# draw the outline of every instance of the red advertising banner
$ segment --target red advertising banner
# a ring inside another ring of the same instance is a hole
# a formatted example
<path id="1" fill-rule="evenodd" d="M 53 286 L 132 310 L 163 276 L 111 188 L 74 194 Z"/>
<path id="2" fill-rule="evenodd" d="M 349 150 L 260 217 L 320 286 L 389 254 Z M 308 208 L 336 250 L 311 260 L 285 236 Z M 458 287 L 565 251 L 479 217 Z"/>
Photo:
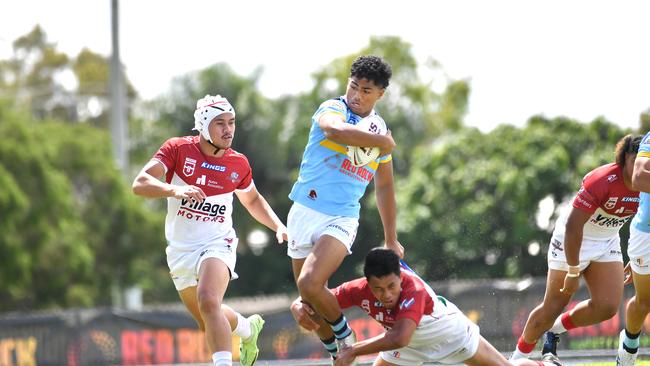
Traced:
<path id="1" fill-rule="evenodd" d="M 126 311 L 111 309 L 94 309 L 72 310 L 49 313 L 14 313 L 0 315 L 0 366 L 37 366 L 149 365 L 183 363 L 205 363 L 211 360 L 203 334 L 186 311 L 179 306 L 174 310 L 146 309 L 142 311 Z M 482 335 L 503 352 L 512 350 L 530 311 L 543 299 L 545 278 L 517 282 L 489 281 L 432 283 L 434 290 L 456 304 L 466 315 L 480 326 Z M 299 328 L 286 307 L 263 315 L 266 322 L 258 343 L 260 347 L 260 359 L 272 360 L 328 357 L 317 337 Z M 564 335 L 559 347 L 566 349 L 612 349 L 617 347 L 618 336 L 624 320 L 623 304 L 618 313 L 611 319 L 596 325 L 575 329 Z M 359 338 L 367 338 L 382 333 L 384 329 L 361 310 L 346 313 Z M 587 288 L 581 288 L 569 307 L 588 297 Z M 238 360 L 238 339 L 233 337 L 233 357 Z M 633 295 L 633 289 L 628 285 L 625 295 L 626 299 Z M 642 347 L 650 347 L 648 337 L 642 337 Z"/>

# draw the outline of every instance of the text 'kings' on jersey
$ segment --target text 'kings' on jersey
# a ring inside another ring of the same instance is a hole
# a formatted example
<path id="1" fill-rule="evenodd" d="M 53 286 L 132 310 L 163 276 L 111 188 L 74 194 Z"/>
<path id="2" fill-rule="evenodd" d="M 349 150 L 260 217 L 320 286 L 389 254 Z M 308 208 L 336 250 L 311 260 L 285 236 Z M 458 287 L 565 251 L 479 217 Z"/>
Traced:
<path id="1" fill-rule="evenodd" d="M 391 162 L 391 155 L 384 156 L 362 167 L 353 166 L 347 156 L 347 147 L 327 139 L 319 126 L 318 121 L 322 116 L 330 113 L 342 116 L 346 123 L 356 125 L 362 118 L 351 111 L 346 102 L 344 96 L 323 102 L 312 117 L 308 141 L 303 155 L 298 178 L 289 195 L 290 199 L 319 212 L 334 216 L 359 217 L 360 205 L 359 201 L 365 192 L 367 185 L 373 179 L 379 164 Z M 370 114 L 375 114 L 374 109 Z"/>
<path id="2" fill-rule="evenodd" d="M 252 172 L 247 157 L 231 149 L 227 149 L 222 157 L 205 156 L 200 149 L 198 136 L 169 138 L 152 158 L 164 164 L 166 171 L 165 182 L 180 186 L 193 185 L 201 188 L 208 197 L 201 203 L 190 200 L 169 197 L 165 227 L 166 238 L 170 245 L 189 248 L 206 244 L 216 240 L 233 240 L 236 236 L 232 223 L 233 193 L 237 190 L 247 191 L 253 188 Z"/>
<path id="3" fill-rule="evenodd" d="M 591 214 L 583 229 L 583 239 L 594 240 L 608 240 L 618 235 L 620 229 L 637 211 L 639 204 L 639 193 L 626 188 L 622 168 L 615 163 L 610 163 L 597 168 L 586 174 L 583 179 L 582 184 L 572 203 L 572 207 L 576 208 Z M 553 237 L 563 242 L 566 228 L 566 224 L 570 210 L 566 208 L 558 219 L 554 230 Z"/>
<path id="4" fill-rule="evenodd" d="M 637 229 L 646 233 L 650 233 L 650 193 L 640 192 L 640 202 L 638 212 L 635 216 L 631 224 Z M 638 150 L 637 157 L 650 158 L 650 131 L 643 138 Z"/>

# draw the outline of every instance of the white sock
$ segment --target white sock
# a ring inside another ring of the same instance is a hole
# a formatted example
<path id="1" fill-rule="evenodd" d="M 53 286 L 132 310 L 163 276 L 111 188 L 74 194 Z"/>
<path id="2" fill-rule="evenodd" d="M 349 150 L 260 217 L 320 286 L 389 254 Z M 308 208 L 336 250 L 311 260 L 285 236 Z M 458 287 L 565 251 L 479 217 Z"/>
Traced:
<path id="1" fill-rule="evenodd" d="M 522 352 L 517 348 L 516 348 L 510 357 L 509 360 L 514 361 L 514 360 L 523 359 L 527 359 L 531 357 L 532 352 L 528 353 L 524 353 Z"/>
<path id="2" fill-rule="evenodd" d="M 237 326 L 233 332 L 236 335 L 243 339 L 246 339 L 250 337 L 252 333 L 251 329 L 251 325 L 249 320 L 241 315 L 242 314 L 237 313 Z"/>
<path id="3" fill-rule="evenodd" d="M 221 351 L 220 352 L 216 352 L 212 355 L 213 365 L 214 366 L 232 366 L 232 352 Z"/>
<path id="4" fill-rule="evenodd" d="M 561 334 L 566 332 L 567 331 L 565 327 L 563 325 L 561 320 L 562 316 L 561 314 L 555 321 L 553 325 L 553 326 L 548 330 L 556 334 Z"/>

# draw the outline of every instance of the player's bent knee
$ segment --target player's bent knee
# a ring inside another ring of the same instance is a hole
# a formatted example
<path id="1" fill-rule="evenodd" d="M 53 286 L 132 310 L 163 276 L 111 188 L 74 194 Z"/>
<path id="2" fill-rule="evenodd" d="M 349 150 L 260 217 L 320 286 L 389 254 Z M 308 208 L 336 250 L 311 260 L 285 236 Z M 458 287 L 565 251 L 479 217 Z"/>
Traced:
<path id="1" fill-rule="evenodd" d="M 318 295 L 323 288 L 323 285 L 318 283 L 314 281 L 310 278 L 306 276 L 298 278 L 297 285 L 299 291 L 302 298 L 308 300 L 313 299 L 318 296 Z"/>
<path id="2" fill-rule="evenodd" d="M 603 304 L 596 307 L 597 311 L 598 321 L 602 321 L 607 320 L 611 318 L 617 314 L 618 310 L 618 305 L 612 304 Z"/>
<path id="3" fill-rule="evenodd" d="M 208 293 L 203 295 L 200 291 L 198 297 L 199 309 L 202 314 L 216 314 L 221 312 L 221 302 L 217 296 Z"/>

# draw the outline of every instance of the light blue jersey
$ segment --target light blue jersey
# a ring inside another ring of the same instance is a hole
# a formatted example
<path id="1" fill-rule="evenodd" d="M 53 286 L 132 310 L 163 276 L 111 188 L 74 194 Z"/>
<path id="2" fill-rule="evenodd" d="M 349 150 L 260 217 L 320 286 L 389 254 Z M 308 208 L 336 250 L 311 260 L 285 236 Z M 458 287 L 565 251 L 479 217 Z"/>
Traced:
<path id="1" fill-rule="evenodd" d="M 302 159 L 299 176 L 288 197 L 294 201 L 317 211 L 328 215 L 359 218 L 360 202 L 368 184 L 373 178 L 380 163 L 386 163 L 391 161 L 391 155 L 384 156 L 362 167 L 353 166 L 347 156 L 346 146 L 327 139 L 319 126 L 318 121 L 323 115 L 330 113 L 341 115 L 347 123 L 356 125 L 362 118 L 351 111 L 347 105 L 344 96 L 323 102 L 313 116 L 309 137 Z"/>
<path id="2" fill-rule="evenodd" d="M 639 196 L 640 200 L 638 210 L 631 223 L 636 229 L 650 234 L 650 193 L 640 192 Z M 638 150 L 637 157 L 641 157 L 650 158 L 650 131 L 643 138 Z"/>

